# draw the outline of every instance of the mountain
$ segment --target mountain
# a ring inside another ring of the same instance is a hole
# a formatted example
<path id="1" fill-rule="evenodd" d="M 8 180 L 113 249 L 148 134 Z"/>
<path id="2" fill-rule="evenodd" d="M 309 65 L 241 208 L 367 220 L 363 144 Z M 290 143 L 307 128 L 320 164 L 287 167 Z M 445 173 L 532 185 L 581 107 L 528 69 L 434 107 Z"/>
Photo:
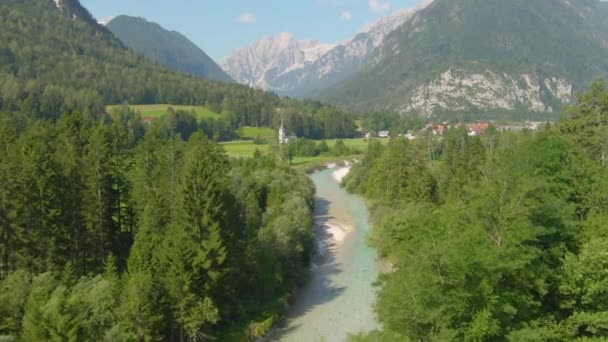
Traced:
<path id="1" fill-rule="evenodd" d="M 275 37 L 265 37 L 251 46 L 237 50 L 221 63 L 224 69 L 236 80 L 241 83 L 274 91 L 280 94 L 299 97 L 313 95 L 334 84 L 347 78 L 360 70 L 371 55 L 374 49 L 379 46 L 385 36 L 401 25 L 415 13 L 429 4 L 433 0 L 426 0 L 415 8 L 404 9 L 364 27 L 358 35 L 352 39 L 336 45 L 319 43 L 312 41 L 297 41 L 291 33 L 283 33 Z"/>
<path id="2" fill-rule="evenodd" d="M 142 18 L 131 17 L 122 15 L 113 19 L 105 26 L 127 46 L 149 58 L 167 67 L 201 77 L 224 82 L 234 82 L 231 78 L 203 51 L 180 33 L 167 30 L 155 23 L 149 22 Z"/>
<path id="3" fill-rule="evenodd" d="M 189 105 L 203 105 L 215 112 L 232 112 L 235 125 L 271 125 L 276 110 L 281 106 L 280 100 L 276 95 L 237 84 L 212 81 L 171 70 L 149 60 L 127 48 L 106 28 L 100 25 L 77 0 L 22 0 L 17 1 L 0 1 L 0 20 L 3 28 L 0 32 L 0 110 L 21 112 L 56 120 L 61 114 L 77 110 L 96 115 L 104 113 L 106 104 L 144 104 L 165 103 Z"/>
<path id="4" fill-rule="evenodd" d="M 293 34 L 284 32 L 274 37 L 264 37 L 250 46 L 238 49 L 220 63 L 225 71 L 240 83 L 268 90 L 279 90 L 274 85 L 274 80 L 293 70 L 300 69 L 315 62 L 319 57 L 335 46 L 311 40 L 297 40 Z"/>
<path id="5" fill-rule="evenodd" d="M 99 24 L 86 8 L 83 7 L 78 0 L 52 0 L 55 7 L 64 17 L 69 18 L 75 21 L 82 22 L 86 24 L 88 28 L 93 30 L 97 36 L 102 38 L 106 41 L 110 41 L 114 44 L 118 43 L 118 41 L 109 31 L 105 29 L 103 25 Z M 50 0 L 46 0 L 45 4 L 50 1 Z"/>
<path id="6" fill-rule="evenodd" d="M 416 113 L 428 116 L 454 112 L 468 113 L 487 112 L 551 113 L 564 104 L 572 101 L 574 92 L 592 80 L 608 74 L 608 47 L 605 4 L 592 0 L 435 0 L 431 5 L 416 14 L 402 26 L 387 36 L 366 67 L 356 75 L 326 92 L 322 98 L 339 104 L 362 108 L 389 108 L 404 113 Z"/>
<path id="7" fill-rule="evenodd" d="M 433 0 L 425 0 L 419 6 L 400 10 L 389 16 L 381 18 L 377 22 L 370 24 L 363 28 L 359 34 L 346 43 L 338 45 L 311 64 L 299 69 L 294 70 L 279 77 L 272 84 L 272 89 L 284 94 L 298 97 L 318 95 L 331 86 L 351 76 L 360 70 L 370 58 L 373 52 L 381 43 L 387 35 L 403 24 L 413 15 L 428 5 Z"/>

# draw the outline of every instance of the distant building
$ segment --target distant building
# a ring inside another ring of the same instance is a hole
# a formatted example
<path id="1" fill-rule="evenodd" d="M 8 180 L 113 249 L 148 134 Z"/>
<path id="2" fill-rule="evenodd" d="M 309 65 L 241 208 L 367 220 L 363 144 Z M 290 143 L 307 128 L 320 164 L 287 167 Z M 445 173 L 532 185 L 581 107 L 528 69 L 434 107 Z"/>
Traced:
<path id="1" fill-rule="evenodd" d="M 157 119 L 157 117 L 149 116 L 145 116 L 147 117 L 143 117 L 142 120 L 144 124 L 149 125 L 155 120 Z"/>
<path id="2" fill-rule="evenodd" d="M 448 126 L 446 125 L 437 125 L 432 128 L 433 130 L 433 134 L 436 135 L 442 135 L 446 133 L 448 129 Z"/>
<path id="3" fill-rule="evenodd" d="M 279 141 L 281 144 L 290 143 L 288 142 L 293 141 L 297 140 L 297 136 L 293 133 L 291 133 L 288 135 L 287 136 L 286 131 L 283 120 L 281 121 L 281 125 L 279 129 Z"/>
<path id="4" fill-rule="evenodd" d="M 498 130 L 502 132 L 513 131 L 522 131 L 526 128 L 523 126 L 510 125 L 506 125 L 504 126 L 499 126 Z"/>
<path id="5" fill-rule="evenodd" d="M 279 130 L 279 142 L 282 144 L 286 142 L 286 136 L 284 124 L 283 120 L 282 119 L 281 124 Z"/>
<path id="6" fill-rule="evenodd" d="M 388 131 L 379 131 L 378 133 L 378 137 L 381 138 L 389 138 L 389 136 L 390 132 Z"/>
<path id="7" fill-rule="evenodd" d="M 298 139 L 296 135 L 294 133 L 290 133 L 286 138 L 286 142 L 289 142 L 294 141 Z"/>
<path id="8" fill-rule="evenodd" d="M 527 122 L 526 125 L 527 128 L 531 130 L 539 130 L 544 123 L 542 122 Z"/>
<path id="9" fill-rule="evenodd" d="M 471 136 L 480 136 L 485 134 L 487 129 L 489 128 L 489 124 L 485 123 L 483 124 L 469 124 L 468 127 L 468 135 Z"/>

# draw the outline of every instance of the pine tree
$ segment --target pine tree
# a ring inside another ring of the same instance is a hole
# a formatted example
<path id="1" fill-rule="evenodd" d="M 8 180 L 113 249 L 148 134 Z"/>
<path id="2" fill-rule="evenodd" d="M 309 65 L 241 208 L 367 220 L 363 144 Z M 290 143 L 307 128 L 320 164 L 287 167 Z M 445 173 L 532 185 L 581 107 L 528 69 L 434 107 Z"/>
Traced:
<path id="1" fill-rule="evenodd" d="M 218 146 L 210 142 L 199 132 L 191 137 L 186 150 L 184 168 L 181 179 L 181 187 L 178 199 L 178 217 L 172 224 L 165 244 L 164 259 L 165 285 L 172 301 L 176 320 L 190 338 L 196 338 L 205 328 L 219 321 L 218 303 L 214 302 L 214 293 L 226 269 L 227 250 L 224 242 L 223 229 L 230 230 L 222 225 L 232 213 L 227 210 L 230 206 L 228 202 L 226 178 L 227 170 L 227 160 Z"/>
<path id="2" fill-rule="evenodd" d="M 18 146 L 16 141 L 17 137 L 16 128 L 9 116 L 4 114 L 0 113 L 0 280 L 5 278 L 14 270 L 16 261 L 16 256 L 18 245 L 18 233 L 15 220 L 16 220 L 15 194 L 17 190 L 16 185 L 16 179 L 18 167 L 19 157 L 17 153 Z"/>
<path id="3" fill-rule="evenodd" d="M 86 187 L 83 200 L 84 212 L 89 244 L 87 249 L 91 255 L 89 255 L 97 268 L 101 265 L 107 254 L 111 251 L 112 243 L 116 233 L 112 217 L 113 213 L 112 208 L 112 188 L 111 167 L 110 162 L 111 156 L 109 136 L 106 128 L 102 126 L 98 126 L 92 130 L 88 144 L 85 148 L 85 183 Z"/>
<path id="4" fill-rule="evenodd" d="M 127 326 L 130 333 L 133 334 L 137 341 L 161 341 L 165 330 L 167 318 L 163 311 L 162 304 L 161 292 L 150 274 L 145 272 L 128 273 L 123 291 L 120 312 L 122 320 Z"/>
<path id="5" fill-rule="evenodd" d="M 64 187 L 66 194 L 66 200 L 64 203 L 64 216 L 62 219 L 62 224 L 69 228 L 70 252 L 70 261 L 78 270 L 80 274 L 84 273 L 86 262 L 87 234 L 83 214 L 83 193 L 85 188 L 83 171 L 85 163 L 83 159 L 84 147 L 87 141 L 86 137 L 88 130 L 86 122 L 82 115 L 76 114 L 62 116 L 58 124 L 57 151 L 57 160 L 63 172 Z"/>
<path id="6" fill-rule="evenodd" d="M 21 153 L 22 165 L 18 184 L 20 191 L 17 191 L 18 201 L 17 213 L 21 243 L 20 264 L 38 272 L 55 268 L 64 264 L 68 261 L 69 237 L 66 226 L 62 224 L 64 197 L 64 182 L 58 165 L 55 158 L 56 150 L 54 130 L 49 123 L 41 122 L 34 125 L 27 133 L 23 139 Z"/>

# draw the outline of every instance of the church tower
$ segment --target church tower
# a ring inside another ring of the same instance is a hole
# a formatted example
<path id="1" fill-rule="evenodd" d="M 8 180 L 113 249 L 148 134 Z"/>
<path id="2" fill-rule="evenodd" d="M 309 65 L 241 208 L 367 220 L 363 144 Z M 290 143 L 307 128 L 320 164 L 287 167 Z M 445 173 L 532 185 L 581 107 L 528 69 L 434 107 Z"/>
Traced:
<path id="1" fill-rule="evenodd" d="M 287 142 L 286 137 L 286 133 L 284 123 L 282 119 L 281 124 L 281 125 L 279 129 L 279 143 L 283 144 Z"/>

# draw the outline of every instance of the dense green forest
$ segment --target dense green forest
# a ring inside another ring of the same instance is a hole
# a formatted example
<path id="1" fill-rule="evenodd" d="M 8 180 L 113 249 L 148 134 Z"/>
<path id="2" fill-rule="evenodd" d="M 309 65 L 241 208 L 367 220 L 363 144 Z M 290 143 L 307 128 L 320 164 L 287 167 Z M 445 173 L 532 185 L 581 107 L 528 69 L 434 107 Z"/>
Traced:
<path id="1" fill-rule="evenodd" d="M 608 277 L 606 273 L 608 241 L 608 173 L 606 155 L 608 144 L 608 88 L 604 82 L 593 84 L 591 92 L 580 97 L 579 104 L 570 108 L 570 118 L 538 132 L 498 132 L 492 129 L 484 137 L 468 137 L 465 130 L 452 129 L 441 140 L 431 135 L 411 142 L 401 139 L 392 139 L 387 148 L 372 142 L 366 155 L 345 180 L 346 187 L 373 200 L 375 226 L 372 242 L 391 265 L 391 270 L 379 279 L 380 292 L 376 310 L 384 327 L 383 331 L 357 337 L 356 340 L 385 341 L 543 341 L 604 340 L 608 335 Z"/>
<path id="2" fill-rule="evenodd" d="M 133 341 L 222 339 L 251 340 L 264 334 L 283 315 L 294 288 L 306 281 L 309 258 L 315 245 L 312 231 L 313 183 L 304 175 L 291 170 L 279 153 L 247 160 L 230 160 L 214 140 L 231 139 L 237 126 L 278 126 L 282 118 L 297 135 L 323 138 L 348 137 L 355 133 L 354 119 L 348 113 L 316 102 L 282 99 L 273 94 L 238 85 L 210 81 L 167 70 L 125 48 L 108 30 L 98 25 L 77 0 L 60 1 L 58 9 L 52 0 L 13 1 L 0 3 L 0 121 L 0 340 L 48 341 L 83 340 Z M 221 115 L 220 119 L 198 121 L 193 113 L 175 110 L 146 126 L 139 114 L 123 106 L 105 114 L 106 103 L 166 103 L 205 106 Z"/>
<path id="3" fill-rule="evenodd" d="M 311 213 L 315 188 L 305 175 L 297 173 L 272 157 L 259 156 L 248 160 L 229 160 L 220 147 L 198 132 L 193 132 L 186 143 L 176 130 L 171 131 L 156 122 L 145 131 L 136 114 L 121 113 L 98 121 L 76 113 L 62 116 L 56 123 L 41 119 L 30 123 L 19 114 L 2 113 L 0 119 L 0 332 L 3 338 L 31 341 L 132 340 L 176 340 L 223 336 L 230 331 L 246 331 L 244 339 L 253 338 L 265 332 L 281 315 L 292 290 L 304 281 L 314 242 Z"/>
<path id="4" fill-rule="evenodd" d="M 177 105 L 202 105 L 214 112 L 223 114 L 220 122 L 207 124 L 227 127 L 232 133 L 241 126 L 278 127 L 282 117 L 289 123 L 290 130 L 299 135 L 314 138 L 343 138 L 352 136 L 355 132 L 355 126 L 351 115 L 337 108 L 324 106 L 318 102 L 282 99 L 274 94 L 240 85 L 211 81 L 169 70 L 128 49 L 107 29 L 97 24 L 88 12 L 75 0 L 61 2 L 62 6 L 58 9 L 52 0 L 16 0 L 0 2 L 0 19 L 3 28 L 0 32 L 0 109 L 11 112 L 18 111 L 35 119 L 41 118 L 56 120 L 63 114 L 77 111 L 97 117 L 105 112 L 105 104 L 144 104 L 167 103 Z"/>

